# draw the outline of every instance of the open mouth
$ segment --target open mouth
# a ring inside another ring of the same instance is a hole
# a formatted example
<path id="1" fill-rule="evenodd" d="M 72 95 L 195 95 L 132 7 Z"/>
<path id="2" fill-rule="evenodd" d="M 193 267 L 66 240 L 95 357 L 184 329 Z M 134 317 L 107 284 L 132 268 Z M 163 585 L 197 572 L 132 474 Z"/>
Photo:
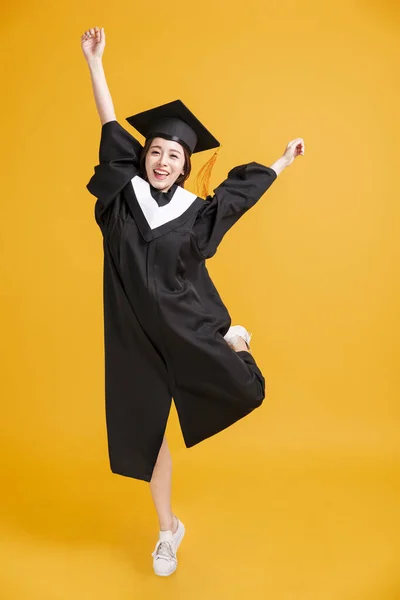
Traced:
<path id="1" fill-rule="evenodd" d="M 166 173 L 160 172 L 156 170 L 153 170 L 154 175 L 157 180 L 165 180 L 168 176 L 170 174 Z"/>

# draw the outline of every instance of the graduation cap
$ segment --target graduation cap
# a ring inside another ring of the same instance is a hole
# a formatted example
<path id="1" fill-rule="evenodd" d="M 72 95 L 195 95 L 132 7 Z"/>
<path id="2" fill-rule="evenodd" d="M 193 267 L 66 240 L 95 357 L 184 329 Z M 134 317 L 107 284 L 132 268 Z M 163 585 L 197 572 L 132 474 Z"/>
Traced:
<path id="1" fill-rule="evenodd" d="M 133 127 L 147 139 L 157 137 L 161 137 L 170 140 L 178 142 L 188 150 L 190 154 L 214 148 L 219 147 L 220 143 L 216 139 L 184 104 L 181 100 L 177 100 L 137 114 L 127 118 L 126 119 Z"/>

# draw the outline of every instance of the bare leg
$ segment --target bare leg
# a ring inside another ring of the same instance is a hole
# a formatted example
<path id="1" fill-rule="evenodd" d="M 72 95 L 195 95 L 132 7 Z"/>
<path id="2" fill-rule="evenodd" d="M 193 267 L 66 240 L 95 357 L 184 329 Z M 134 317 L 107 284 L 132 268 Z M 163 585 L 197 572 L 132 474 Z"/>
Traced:
<path id="1" fill-rule="evenodd" d="M 178 522 L 171 509 L 171 491 L 172 469 L 172 460 L 166 438 L 164 437 L 150 483 L 150 488 L 154 504 L 158 515 L 159 527 L 160 531 L 171 530 L 174 534 L 177 530 Z"/>
<path id="2" fill-rule="evenodd" d="M 150 484 L 151 495 L 158 515 L 159 527 L 161 531 L 171 530 L 174 534 L 178 526 L 178 522 L 176 516 L 172 514 L 171 502 L 172 460 L 166 438 L 164 437 L 159 453 Z M 250 352 L 245 341 L 238 335 L 233 343 L 229 345 L 237 352 L 244 350 Z"/>

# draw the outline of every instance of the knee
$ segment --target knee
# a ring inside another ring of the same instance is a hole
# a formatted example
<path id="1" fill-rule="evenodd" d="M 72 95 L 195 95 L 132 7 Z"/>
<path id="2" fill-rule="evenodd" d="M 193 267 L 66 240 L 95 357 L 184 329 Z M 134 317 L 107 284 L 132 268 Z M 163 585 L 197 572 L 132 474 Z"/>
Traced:
<path id="1" fill-rule="evenodd" d="M 263 377 L 261 381 L 261 379 L 257 378 L 256 384 L 256 388 L 253 399 L 253 404 L 254 408 L 261 406 L 266 396 L 266 389 L 265 380 Z"/>
<path id="2" fill-rule="evenodd" d="M 261 406 L 263 402 L 265 397 L 264 396 L 260 397 L 260 395 L 258 398 L 257 396 L 252 404 L 252 406 L 254 409 L 259 407 Z"/>

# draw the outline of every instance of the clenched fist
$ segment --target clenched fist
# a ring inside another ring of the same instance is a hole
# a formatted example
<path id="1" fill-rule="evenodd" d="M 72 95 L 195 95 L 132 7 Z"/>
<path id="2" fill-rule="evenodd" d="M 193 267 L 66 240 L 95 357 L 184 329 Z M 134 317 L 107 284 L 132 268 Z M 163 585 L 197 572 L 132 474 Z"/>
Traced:
<path id="1" fill-rule="evenodd" d="M 288 143 L 286 147 L 285 151 L 283 155 L 286 161 L 288 167 L 292 163 L 297 156 L 304 155 L 305 147 L 303 138 L 296 138 Z"/>
<path id="2" fill-rule="evenodd" d="M 81 44 L 82 50 L 88 63 L 92 60 L 102 58 L 105 46 L 105 35 L 104 28 L 95 27 L 88 30 L 81 36 Z"/>

